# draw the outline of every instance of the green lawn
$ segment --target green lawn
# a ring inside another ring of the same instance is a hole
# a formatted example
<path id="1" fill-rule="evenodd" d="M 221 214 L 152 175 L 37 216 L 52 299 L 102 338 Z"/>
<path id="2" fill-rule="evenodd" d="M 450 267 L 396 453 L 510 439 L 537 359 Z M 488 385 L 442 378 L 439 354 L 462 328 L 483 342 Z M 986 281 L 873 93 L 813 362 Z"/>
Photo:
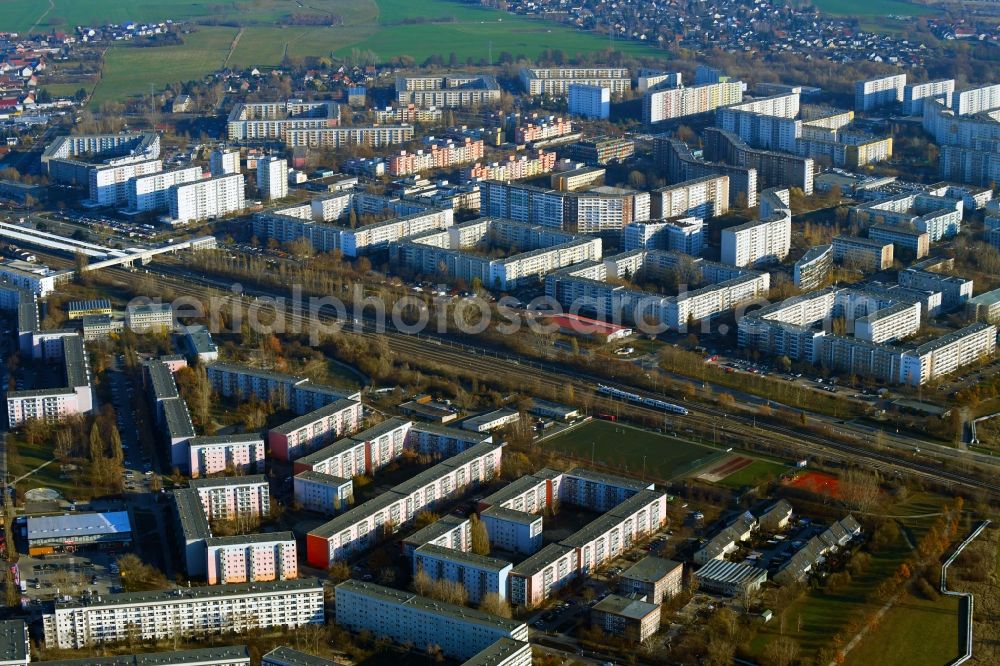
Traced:
<path id="1" fill-rule="evenodd" d="M 936 666 L 949 663 L 959 655 L 959 637 L 958 598 L 943 596 L 935 601 L 907 595 L 883 616 L 881 621 L 847 656 L 845 663 L 854 666 L 866 666 L 872 664 L 905 664 L 909 666 Z"/>
<path id="2" fill-rule="evenodd" d="M 66 499 L 89 499 L 91 495 L 88 483 L 79 483 L 72 479 L 61 478 L 61 465 L 57 462 L 53 462 L 15 484 L 19 498 L 28 490 L 35 488 L 49 488 L 59 491 Z M 53 460 L 52 442 L 42 442 L 31 447 L 18 433 L 8 435 L 8 444 L 16 448 L 17 454 L 8 460 L 10 464 L 9 476 L 12 481 Z"/>
<path id="3" fill-rule="evenodd" d="M 644 462 L 646 473 L 651 477 L 666 480 L 688 472 L 719 457 L 723 454 L 712 448 L 662 435 L 657 433 L 603 420 L 596 420 L 545 441 L 547 447 L 570 454 L 585 460 L 593 459 L 596 463 L 617 468 L 633 474 L 642 474 Z"/>
<path id="4" fill-rule="evenodd" d="M 724 487 L 737 489 L 746 486 L 756 486 L 767 481 L 778 478 L 782 473 L 788 469 L 790 465 L 762 460 L 756 460 L 751 464 L 715 483 Z"/>
<path id="5" fill-rule="evenodd" d="M 896 544 L 882 553 L 872 555 L 872 562 L 868 571 L 852 580 L 851 584 L 839 592 L 832 594 L 821 588 L 810 591 L 794 602 L 785 611 L 785 633 L 799 643 L 805 663 L 809 663 L 816 650 L 830 646 L 831 638 L 843 631 L 853 615 L 859 608 L 866 607 L 866 599 L 877 587 L 881 581 L 891 576 L 907 556 L 910 550 L 901 532 Z M 752 648 L 756 653 L 780 634 L 782 624 L 779 617 L 762 626 L 752 644 Z M 868 663 L 907 663 L 874 661 Z M 881 603 L 872 606 L 879 607 Z"/>
<path id="6" fill-rule="evenodd" d="M 832 15 L 853 17 L 898 15 L 917 16 L 935 13 L 935 8 L 913 4 L 901 0 L 874 0 L 866 2 L 859 0 L 815 0 L 814 4 L 821 12 Z"/>

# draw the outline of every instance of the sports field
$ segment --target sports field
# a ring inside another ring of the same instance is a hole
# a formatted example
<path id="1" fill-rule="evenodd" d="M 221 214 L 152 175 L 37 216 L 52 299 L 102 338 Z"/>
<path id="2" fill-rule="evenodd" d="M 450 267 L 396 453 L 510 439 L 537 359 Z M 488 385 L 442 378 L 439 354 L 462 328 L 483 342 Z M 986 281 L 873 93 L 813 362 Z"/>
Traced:
<path id="1" fill-rule="evenodd" d="M 704 469 L 698 478 L 702 480 L 729 488 L 739 489 L 748 486 L 755 486 L 776 478 L 784 471 L 788 469 L 788 465 L 734 454 L 725 457 L 712 466 Z"/>
<path id="2" fill-rule="evenodd" d="M 645 471 L 648 476 L 666 480 L 685 473 L 715 460 L 723 454 L 715 449 L 645 430 L 601 420 L 595 420 L 545 441 L 545 446 L 567 453 L 583 460 L 592 460 L 596 463 L 634 474 L 642 474 L 645 463 Z"/>

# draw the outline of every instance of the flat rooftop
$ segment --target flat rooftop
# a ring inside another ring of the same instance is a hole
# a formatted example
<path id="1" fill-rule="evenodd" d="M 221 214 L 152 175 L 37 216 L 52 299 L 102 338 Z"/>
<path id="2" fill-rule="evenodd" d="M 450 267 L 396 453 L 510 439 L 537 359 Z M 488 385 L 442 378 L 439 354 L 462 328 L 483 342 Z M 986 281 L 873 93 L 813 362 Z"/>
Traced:
<path id="1" fill-rule="evenodd" d="M 621 577 L 648 583 L 656 583 L 678 569 L 683 567 L 683 564 L 672 560 L 653 556 L 646 556 L 622 573 Z"/>
<path id="2" fill-rule="evenodd" d="M 76 538 L 109 535 L 131 535 L 131 527 L 128 513 L 124 511 L 118 512 L 94 513 L 73 513 L 60 516 L 38 517 L 28 517 L 27 522 L 28 541 L 58 539 L 70 541 Z"/>
<path id="3" fill-rule="evenodd" d="M 598 612 L 602 612 L 624 617 L 636 621 L 640 621 L 659 609 L 659 605 L 612 594 L 606 597 L 593 607 L 593 611 Z"/>

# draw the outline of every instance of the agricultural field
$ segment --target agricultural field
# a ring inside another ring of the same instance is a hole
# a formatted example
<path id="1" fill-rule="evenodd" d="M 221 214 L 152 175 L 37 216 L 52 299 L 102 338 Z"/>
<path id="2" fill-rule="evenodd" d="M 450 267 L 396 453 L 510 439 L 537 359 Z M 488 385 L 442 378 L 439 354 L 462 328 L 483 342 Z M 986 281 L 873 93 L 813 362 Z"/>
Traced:
<path id="1" fill-rule="evenodd" d="M 109 49 L 105 57 L 103 76 L 96 86 L 93 95 L 94 105 L 117 100 L 136 94 L 149 94 L 151 84 L 158 90 L 168 83 L 197 79 L 222 66 L 237 32 L 237 28 L 219 27 L 204 27 L 187 37 L 184 45 L 149 48 L 122 47 Z"/>
<path id="2" fill-rule="evenodd" d="M 863 2 L 859 0 L 815 0 L 814 4 L 821 12 L 835 16 L 864 17 L 884 17 L 889 15 L 920 16 L 935 13 L 935 8 L 911 3 L 904 0 L 876 0 L 869 2 Z"/>
<path id="3" fill-rule="evenodd" d="M 66 29 L 78 25 L 95 25 L 111 23 L 159 21 L 168 20 L 218 23 L 223 22 L 245 25 L 271 25 L 294 14 L 329 17 L 330 24 L 347 24 L 364 20 L 373 21 L 378 12 L 373 0 L 312 0 L 306 5 L 287 0 L 230 0 L 223 2 L 212 0 L 131 0 L 127 3 L 113 0 L 51 0 L 45 3 L 34 0 L 7 0 L 0 4 L 0 23 L 5 29 L 23 32 L 31 30 Z"/>
<path id="4" fill-rule="evenodd" d="M 568 454 L 583 460 L 590 460 L 591 456 L 601 464 L 633 474 L 641 474 L 644 467 L 648 478 L 667 480 L 718 459 L 722 453 L 709 447 L 621 424 L 599 420 L 595 420 L 545 441 L 545 446 Z"/>
<path id="5" fill-rule="evenodd" d="M 93 23 L 171 19 L 199 23 L 195 31 L 184 36 L 184 45 L 145 49 L 119 45 L 108 48 L 102 79 L 95 89 L 94 104 L 149 92 L 150 83 L 159 88 L 168 83 L 197 79 L 221 67 L 273 67 L 285 60 L 308 56 L 345 58 L 360 52 L 382 61 L 407 55 L 419 63 L 437 54 L 447 61 L 453 52 L 458 61 L 488 59 L 491 51 L 494 61 L 504 52 L 535 59 L 545 49 L 560 49 L 567 57 L 607 49 L 611 45 L 604 38 L 554 23 L 447 0 L 426 0 L 418 4 L 401 0 L 317 0 L 306 7 L 284 0 L 237 0 L 222 5 L 209 1 L 137 0 L 127 5 L 99 0 L 87 3 L 54 0 L 54 9 L 43 18 L 35 0 L 12 0 L 0 4 L 0 25 L 21 30 L 44 29 Z M 282 24 L 293 14 L 329 15 L 329 23 L 321 26 Z M 613 48 L 633 54 L 655 56 L 660 52 L 637 43 L 615 43 Z"/>

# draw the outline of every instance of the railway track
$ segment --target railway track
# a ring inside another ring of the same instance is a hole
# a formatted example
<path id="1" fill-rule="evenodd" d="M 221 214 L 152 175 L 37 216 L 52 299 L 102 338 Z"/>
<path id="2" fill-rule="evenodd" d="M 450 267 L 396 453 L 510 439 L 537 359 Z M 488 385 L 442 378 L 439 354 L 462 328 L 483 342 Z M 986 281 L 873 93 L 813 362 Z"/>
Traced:
<path id="1" fill-rule="evenodd" d="M 723 438 L 730 436 L 772 447 L 777 444 L 794 455 L 822 455 L 865 465 L 887 472 L 899 472 L 939 482 L 945 481 L 964 487 L 985 491 L 994 497 L 1000 497 L 1000 484 L 907 456 L 862 446 L 860 436 L 854 435 L 857 444 L 826 438 L 811 432 L 771 423 L 759 425 L 749 416 L 729 412 L 708 404 L 685 402 L 689 415 L 674 414 L 602 396 L 594 392 L 595 383 L 609 381 L 574 369 L 570 370 L 548 361 L 524 360 L 491 356 L 492 351 L 434 338 L 419 337 L 391 331 L 376 333 L 366 329 L 365 322 L 361 322 L 360 336 L 384 339 L 391 351 L 403 358 L 419 358 L 448 367 L 459 367 L 480 376 L 511 376 L 559 391 L 569 386 L 582 395 L 593 394 L 592 403 L 597 410 L 610 411 L 627 407 L 631 413 L 654 419 L 669 419 L 675 430 L 691 429 L 704 430 L 707 422 L 721 426 Z M 213 291 L 233 296 L 225 281 L 202 276 L 178 275 L 181 270 L 158 265 L 157 274 L 179 294 L 201 298 Z M 308 331 L 308 317 L 289 310 L 285 315 L 287 323 Z M 244 290 L 244 303 L 252 302 L 255 296 L 271 296 L 267 289 Z M 128 283 L 132 274 L 123 269 L 109 270 Z M 663 398 L 650 392 L 629 387 L 631 391 L 650 397 Z M 321 316 L 325 323 L 336 323 L 333 317 Z M 841 436 L 852 436 L 846 432 L 840 432 Z"/>

